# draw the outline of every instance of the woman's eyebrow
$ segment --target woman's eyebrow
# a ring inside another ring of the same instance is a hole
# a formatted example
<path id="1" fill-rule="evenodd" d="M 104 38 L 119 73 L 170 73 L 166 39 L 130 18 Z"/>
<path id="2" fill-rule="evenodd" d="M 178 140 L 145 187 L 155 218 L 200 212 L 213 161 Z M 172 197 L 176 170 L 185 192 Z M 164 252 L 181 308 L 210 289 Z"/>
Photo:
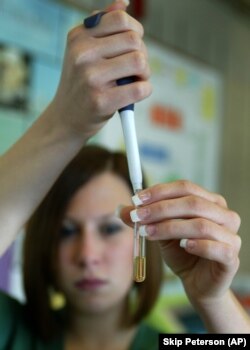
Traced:
<path id="1" fill-rule="evenodd" d="M 101 215 L 100 218 L 105 219 L 116 218 L 115 211 L 112 211 L 112 212 Z"/>
<path id="2" fill-rule="evenodd" d="M 72 217 L 68 215 L 67 215 L 63 218 L 62 223 L 63 224 L 78 224 L 78 220 L 77 219 Z"/>

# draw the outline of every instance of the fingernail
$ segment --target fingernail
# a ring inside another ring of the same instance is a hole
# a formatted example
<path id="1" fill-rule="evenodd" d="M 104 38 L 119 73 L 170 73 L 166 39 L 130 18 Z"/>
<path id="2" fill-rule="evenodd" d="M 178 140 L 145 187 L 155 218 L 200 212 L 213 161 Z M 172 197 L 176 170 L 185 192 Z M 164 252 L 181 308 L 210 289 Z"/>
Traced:
<path id="1" fill-rule="evenodd" d="M 142 204 L 147 202 L 150 198 L 151 197 L 151 193 L 148 191 L 143 191 L 145 192 L 140 192 L 136 194 L 132 197 L 132 200 L 135 206 L 137 206 L 142 205 Z"/>
<path id="2" fill-rule="evenodd" d="M 152 225 L 140 225 L 138 229 L 138 231 L 140 235 L 141 236 L 145 237 L 149 237 L 155 235 L 156 231 L 156 226 L 151 224 Z"/>
<path id="3" fill-rule="evenodd" d="M 149 215 L 149 209 L 147 208 L 143 208 L 141 209 L 136 209 L 131 211 L 130 214 L 131 220 L 134 222 L 138 222 L 148 217 Z"/>
<path id="4" fill-rule="evenodd" d="M 139 235 L 144 237 L 148 236 L 148 234 L 146 230 L 146 226 L 145 225 L 141 225 L 138 230 L 139 234 Z"/>
<path id="5" fill-rule="evenodd" d="M 121 210 L 126 206 L 123 205 L 118 205 L 116 209 L 115 208 L 115 213 L 114 213 L 116 217 L 120 218 L 121 217 L 120 214 L 121 214 Z"/>
<path id="6" fill-rule="evenodd" d="M 123 3 L 128 6 L 130 3 L 130 1 L 128 0 L 122 0 Z M 121 2 L 121 0 L 115 0 L 115 2 Z"/>
<path id="7" fill-rule="evenodd" d="M 181 247 L 185 249 L 189 248 L 188 249 L 190 250 L 196 246 L 197 244 L 198 243 L 194 240 L 186 239 L 181 239 L 180 243 L 180 247 Z"/>
<path id="8" fill-rule="evenodd" d="M 181 239 L 180 242 L 180 247 L 185 248 L 187 247 L 187 241 L 189 240 L 185 239 Z"/>

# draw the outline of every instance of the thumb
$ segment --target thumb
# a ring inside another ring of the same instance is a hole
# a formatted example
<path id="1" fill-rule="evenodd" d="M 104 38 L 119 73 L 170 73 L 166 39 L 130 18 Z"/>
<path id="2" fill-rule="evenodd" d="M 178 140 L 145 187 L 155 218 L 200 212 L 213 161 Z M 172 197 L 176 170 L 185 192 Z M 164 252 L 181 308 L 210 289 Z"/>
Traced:
<path id="1" fill-rule="evenodd" d="M 133 227 L 134 225 L 130 217 L 130 212 L 135 208 L 132 206 L 125 206 L 121 205 L 117 207 L 115 215 L 120 218 L 126 225 Z"/>
<path id="2" fill-rule="evenodd" d="M 105 11 L 110 12 L 108 11 L 119 10 L 123 10 L 125 11 L 130 2 L 129 0 L 116 0 L 106 8 Z"/>

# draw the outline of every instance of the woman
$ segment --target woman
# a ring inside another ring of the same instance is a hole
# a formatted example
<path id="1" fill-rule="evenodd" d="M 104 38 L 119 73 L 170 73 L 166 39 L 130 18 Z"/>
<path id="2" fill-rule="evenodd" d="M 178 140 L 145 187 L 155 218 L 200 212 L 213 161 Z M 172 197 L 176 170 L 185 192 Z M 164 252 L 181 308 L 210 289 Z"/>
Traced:
<path id="1" fill-rule="evenodd" d="M 15 238 L 21 228 L 28 221 L 25 248 L 24 274 L 27 297 L 27 308 L 4 295 L 0 296 L 1 321 L 0 349 L 83 349 L 138 349 L 146 338 L 149 349 L 154 349 L 156 332 L 151 329 L 146 330 L 138 323 L 149 310 L 155 299 L 159 286 L 160 266 L 151 276 L 157 280 L 151 282 L 149 264 L 146 282 L 151 284 L 153 291 L 146 295 L 148 288 L 137 285 L 139 305 L 132 297 L 131 313 L 125 312 L 132 280 L 132 232 L 124 228 L 116 235 L 111 231 L 111 240 L 108 229 L 102 223 L 103 216 L 113 221 L 111 213 L 119 203 L 127 205 L 120 211 L 121 220 L 132 226 L 134 221 L 139 221 L 141 234 L 147 235 L 149 241 L 154 240 L 159 241 L 162 257 L 181 279 L 190 300 L 204 321 L 208 331 L 223 333 L 250 332 L 249 320 L 229 289 L 230 284 L 239 264 L 240 239 L 237 235 L 240 223 L 239 216 L 227 208 L 226 202 L 221 196 L 209 192 L 189 182 L 182 181 L 154 186 L 139 193 L 134 199 L 139 209 L 129 205 L 131 192 L 125 180 L 112 174 L 110 162 L 105 170 L 92 178 L 81 179 L 72 198 L 66 184 L 57 201 L 53 194 L 57 187 L 50 188 L 67 173 L 62 171 L 87 142 L 119 108 L 147 97 L 151 91 L 146 50 L 142 40 L 143 32 L 141 25 L 125 13 L 125 4 L 120 0 L 109 7 L 98 26 L 87 30 L 81 25 L 69 32 L 61 80 L 55 98 L 41 116 L 28 131 L 0 160 L 0 251 L 4 251 Z M 64 311 L 52 314 L 48 307 L 47 287 L 64 292 L 67 302 Z M 138 79 L 134 83 L 118 87 L 115 83 L 119 78 L 135 75 Z M 100 271 L 88 266 L 100 266 L 100 262 L 108 267 Z M 160 256 L 150 258 L 148 249 L 148 259 L 153 265 Z M 85 169 L 91 169 L 92 156 Z M 40 204 L 47 192 L 50 191 L 44 202 Z M 82 207 L 89 215 L 82 215 Z M 117 244 L 112 240 L 119 236 Z M 94 220 L 98 208 L 98 217 Z"/>
<path id="2" fill-rule="evenodd" d="M 162 273 L 162 264 L 157 243 L 148 244 L 148 255 L 147 278 L 144 284 L 134 284 L 132 276 L 133 264 L 133 230 L 122 222 L 115 214 L 116 209 L 121 203 L 131 205 L 132 188 L 130 182 L 126 157 L 121 153 L 113 153 L 99 147 L 89 146 L 83 148 L 75 158 L 67 167 L 29 221 L 27 225 L 24 247 L 24 284 L 27 304 L 28 325 L 32 325 L 34 334 L 43 339 L 53 339 L 59 335 L 59 339 L 64 334 L 65 348 L 70 349 L 79 340 L 83 349 L 91 348 L 89 342 L 95 340 L 97 348 L 104 348 L 107 341 L 107 349 L 129 349 L 137 332 L 132 348 L 152 348 L 152 335 L 157 346 L 157 334 L 144 325 L 137 330 L 137 325 L 149 311 L 158 295 Z M 56 314 L 51 308 L 51 291 L 63 292 L 66 299 L 66 305 L 63 313 Z M 144 343 L 137 343 L 139 337 Z"/>
<path id="3" fill-rule="evenodd" d="M 24 287 L 27 300 L 24 307 L 4 295 L 0 295 L 0 304 L 4 317 L 0 323 L 5 330 L 2 345 L 3 349 L 23 348 L 28 349 L 119 349 L 158 349 L 158 332 L 144 324 L 143 319 L 151 309 L 158 295 L 162 273 L 161 254 L 167 264 L 181 279 L 189 299 L 204 321 L 208 331 L 222 333 L 249 332 L 249 321 L 229 289 L 232 279 L 238 268 L 238 252 L 240 248 L 240 240 L 236 233 L 240 223 L 238 215 L 227 208 L 223 198 L 187 181 L 180 181 L 154 186 L 144 190 L 132 198 L 139 208 L 135 208 L 131 203 L 132 190 L 125 155 L 118 153 L 114 153 L 98 146 L 85 146 L 67 166 L 30 219 L 27 224 L 24 245 Z M 133 283 L 133 230 L 116 215 L 117 208 L 121 208 L 120 213 L 122 219 L 132 227 L 135 221 L 140 223 L 140 233 L 148 237 L 147 256 L 147 277 L 144 283 Z M 53 310 L 53 293 L 61 293 L 65 300 L 64 308 L 58 311 Z"/>

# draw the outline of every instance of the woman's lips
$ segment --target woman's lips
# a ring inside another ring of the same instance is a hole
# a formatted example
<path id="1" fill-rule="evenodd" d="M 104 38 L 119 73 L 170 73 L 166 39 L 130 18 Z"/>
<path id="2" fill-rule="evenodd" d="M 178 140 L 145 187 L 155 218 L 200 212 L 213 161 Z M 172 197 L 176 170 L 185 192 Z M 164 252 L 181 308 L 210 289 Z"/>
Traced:
<path id="1" fill-rule="evenodd" d="M 107 281 L 101 279 L 95 278 L 86 278 L 81 280 L 80 280 L 75 283 L 75 285 L 78 289 L 83 290 L 95 290 L 100 288 L 106 285 L 107 283 Z"/>

